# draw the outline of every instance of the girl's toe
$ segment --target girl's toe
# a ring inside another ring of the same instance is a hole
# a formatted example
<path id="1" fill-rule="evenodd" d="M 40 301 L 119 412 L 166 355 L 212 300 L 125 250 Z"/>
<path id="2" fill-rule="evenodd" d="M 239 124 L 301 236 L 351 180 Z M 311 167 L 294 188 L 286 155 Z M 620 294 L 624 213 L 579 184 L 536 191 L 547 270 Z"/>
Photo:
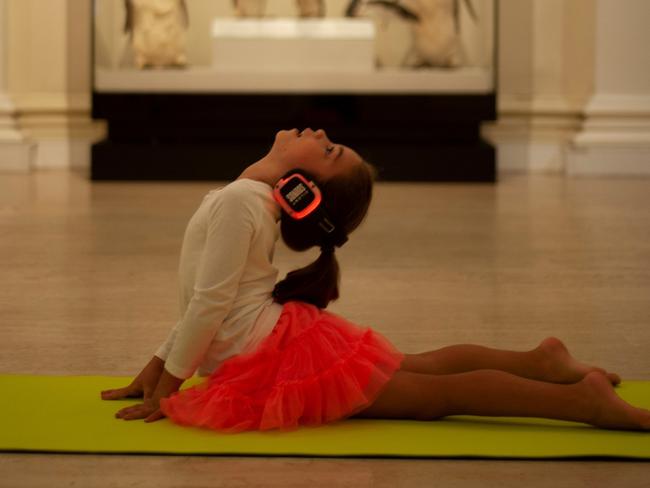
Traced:
<path id="1" fill-rule="evenodd" d="M 607 373 L 606 375 L 607 377 L 610 381 L 612 385 L 618 385 L 621 383 L 621 379 L 620 376 L 614 373 Z"/>

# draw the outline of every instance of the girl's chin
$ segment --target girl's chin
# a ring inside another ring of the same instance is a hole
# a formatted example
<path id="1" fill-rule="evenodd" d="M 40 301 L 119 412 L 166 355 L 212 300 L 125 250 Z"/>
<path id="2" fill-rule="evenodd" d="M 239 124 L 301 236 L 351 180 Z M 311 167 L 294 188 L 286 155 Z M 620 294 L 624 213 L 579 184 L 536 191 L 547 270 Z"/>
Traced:
<path id="1" fill-rule="evenodd" d="M 285 143 L 293 139 L 297 138 L 298 133 L 297 129 L 284 129 L 277 132 L 274 139 L 276 143 L 284 141 Z"/>

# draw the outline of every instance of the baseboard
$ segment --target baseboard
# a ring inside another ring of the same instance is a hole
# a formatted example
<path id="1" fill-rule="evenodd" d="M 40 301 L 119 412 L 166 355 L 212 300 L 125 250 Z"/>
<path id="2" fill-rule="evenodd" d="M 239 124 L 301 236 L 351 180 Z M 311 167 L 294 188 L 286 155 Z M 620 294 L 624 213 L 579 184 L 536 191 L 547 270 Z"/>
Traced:
<path id="1" fill-rule="evenodd" d="M 650 176 L 650 145 L 637 145 L 639 146 L 617 147 L 597 146 L 583 147 L 570 146 L 567 155 L 567 175 L 615 176 Z"/>
<path id="2" fill-rule="evenodd" d="M 23 173 L 28 172 L 33 168 L 32 163 L 36 148 L 35 144 L 29 142 L 19 141 L 13 142 L 0 142 L 0 172 L 12 172 Z"/>
<path id="3" fill-rule="evenodd" d="M 496 143 L 498 167 L 500 173 L 516 172 L 533 173 L 563 173 L 565 165 L 564 156 L 565 144 L 558 141 L 552 141 L 538 142 L 517 140 L 505 141 L 501 140 Z"/>
<path id="4" fill-rule="evenodd" d="M 86 168 L 90 166 L 90 150 L 91 140 L 81 139 L 43 139 L 37 141 L 37 148 L 33 165 L 37 169 L 54 169 L 77 168 Z"/>
<path id="5" fill-rule="evenodd" d="M 508 104 L 508 112 L 500 113 L 497 122 L 483 125 L 481 134 L 497 147 L 497 155 L 499 172 L 547 173 L 562 174 L 565 170 L 565 154 L 567 145 L 580 127 L 580 120 L 576 113 L 556 100 L 539 99 L 533 106 L 515 106 L 512 102 Z"/>

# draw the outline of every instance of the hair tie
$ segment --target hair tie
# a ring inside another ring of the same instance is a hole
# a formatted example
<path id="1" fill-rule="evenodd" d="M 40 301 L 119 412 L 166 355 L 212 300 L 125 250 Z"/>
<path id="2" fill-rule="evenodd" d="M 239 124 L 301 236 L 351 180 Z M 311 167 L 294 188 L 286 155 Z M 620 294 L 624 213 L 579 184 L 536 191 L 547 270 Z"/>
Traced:
<path id="1" fill-rule="evenodd" d="M 324 254 L 334 254 L 335 250 L 335 246 L 333 244 L 329 243 L 328 243 L 320 246 L 321 252 Z"/>

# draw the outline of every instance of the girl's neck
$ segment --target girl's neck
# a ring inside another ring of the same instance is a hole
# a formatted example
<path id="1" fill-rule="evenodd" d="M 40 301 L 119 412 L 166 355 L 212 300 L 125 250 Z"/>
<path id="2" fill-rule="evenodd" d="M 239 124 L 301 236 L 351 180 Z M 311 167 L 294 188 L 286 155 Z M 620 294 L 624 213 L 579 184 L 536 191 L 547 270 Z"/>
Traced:
<path id="1" fill-rule="evenodd" d="M 265 157 L 247 167 L 239 176 L 237 179 L 242 179 L 244 178 L 262 182 L 274 187 L 276 183 L 286 172 L 277 161 L 270 159 L 267 155 Z"/>

